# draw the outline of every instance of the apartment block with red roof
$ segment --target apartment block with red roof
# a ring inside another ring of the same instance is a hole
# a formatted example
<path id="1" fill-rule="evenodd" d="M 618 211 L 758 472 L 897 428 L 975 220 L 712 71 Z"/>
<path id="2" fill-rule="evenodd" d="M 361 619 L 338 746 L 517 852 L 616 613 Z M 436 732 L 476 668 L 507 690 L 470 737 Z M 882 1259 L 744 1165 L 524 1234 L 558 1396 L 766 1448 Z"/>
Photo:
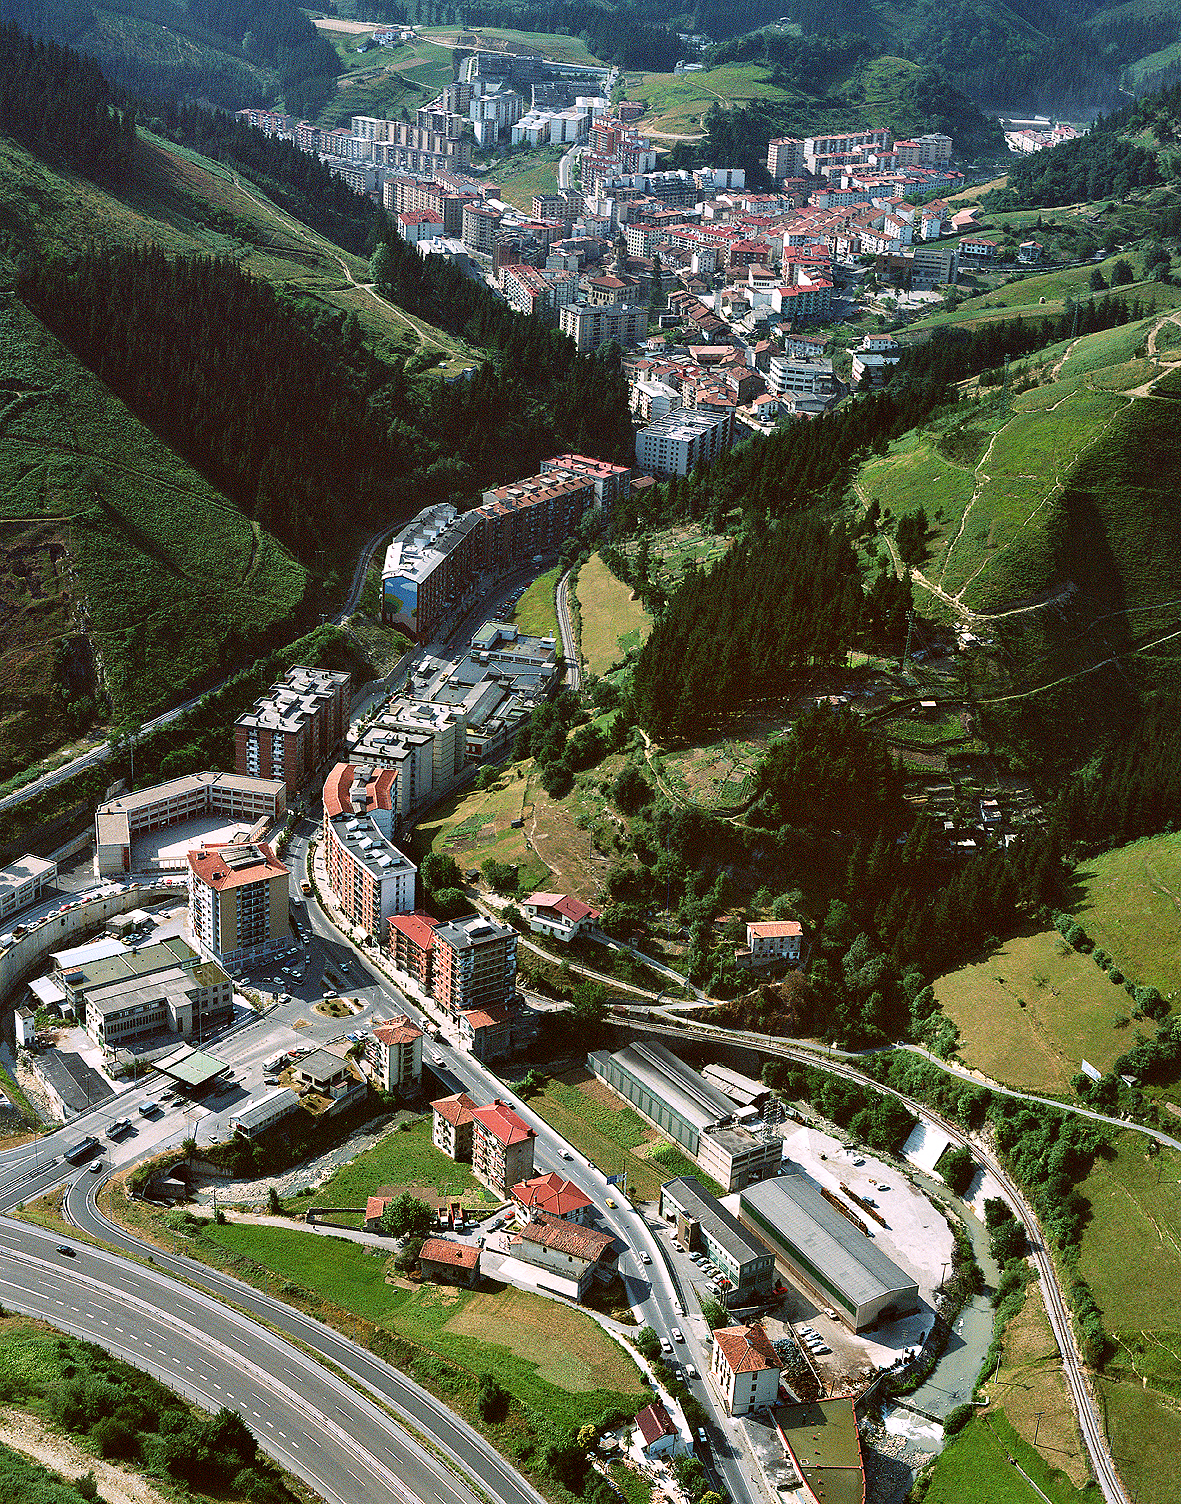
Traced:
<path id="1" fill-rule="evenodd" d="M 432 1101 L 432 1143 L 455 1162 L 471 1162 L 473 1154 L 474 1118 L 475 1102 L 466 1092 Z"/>
<path id="2" fill-rule="evenodd" d="M 397 771 L 387 767 L 357 767 L 344 763 L 335 766 L 324 784 L 322 829 L 325 860 L 331 890 L 349 920 L 375 937 L 383 935 L 391 915 L 413 911 L 417 869 L 393 843 L 398 804 Z"/>
<path id="3" fill-rule="evenodd" d="M 289 872 L 265 842 L 206 845 L 188 852 L 189 926 L 203 953 L 229 965 L 269 954 L 288 945 Z"/>
<path id="4" fill-rule="evenodd" d="M 543 892 L 535 892 L 521 904 L 521 913 L 529 920 L 531 932 L 547 934 L 567 944 L 576 936 L 597 923 L 601 913 L 572 895 Z"/>
<path id="5" fill-rule="evenodd" d="M 414 980 L 423 993 L 430 997 L 433 980 L 433 958 L 434 932 L 442 922 L 427 913 L 415 911 L 408 914 L 393 915 L 389 922 L 389 953 L 396 969 Z"/>
<path id="6" fill-rule="evenodd" d="M 715 1330 L 712 1334 L 714 1343 L 710 1374 L 731 1416 L 740 1416 L 771 1405 L 777 1400 L 781 1362 L 762 1325 L 756 1322 L 748 1326 L 736 1326 Z"/>
<path id="7" fill-rule="evenodd" d="M 512 1108 L 497 1098 L 491 1105 L 471 1108 L 472 1128 L 472 1165 L 475 1176 L 502 1198 L 507 1198 L 511 1186 L 533 1176 L 535 1133 Z"/>
<path id="8" fill-rule="evenodd" d="M 366 1036 L 364 1054 L 372 1069 L 372 1080 L 385 1091 L 416 1090 L 421 1081 L 422 1067 L 422 1031 L 404 1014 L 388 1019 L 375 1021 Z"/>

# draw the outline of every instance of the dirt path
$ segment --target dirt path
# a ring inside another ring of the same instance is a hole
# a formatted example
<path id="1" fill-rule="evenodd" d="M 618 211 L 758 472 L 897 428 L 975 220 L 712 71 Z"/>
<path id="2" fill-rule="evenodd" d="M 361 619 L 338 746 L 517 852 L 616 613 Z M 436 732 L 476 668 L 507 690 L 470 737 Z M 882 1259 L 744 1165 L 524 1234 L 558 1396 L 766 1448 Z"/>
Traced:
<path id="1" fill-rule="evenodd" d="M 338 262 L 350 286 L 369 293 L 379 305 L 390 312 L 416 335 L 422 345 L 432 345 L 450 359 L 455 351 L 424 331 L 409 315 L 378 293 L 373 283 L 363 284 L 357 282 L 344 256 L 321 237 L 288 216 L 270 202 L 259 198 L 242 186 L 239 174 L 235 173 L 232 179 L 235 189 L 260 208 L 275 215 L 295 235 L 315 245 Z"/>
<path id="2" fill-rule="evenodd" d="M 0 1442 L 24 1456 L 33 1459 L 70 1481 L 92 1471 L 98 1486 L 98 1496 L 107 1504 L 170 1504 L 168 1498 L 145 1479 L 93 1456 L 48 1427 L 35 1417 L 22 1412 L 8 1411 L 0 1422 Z"/>

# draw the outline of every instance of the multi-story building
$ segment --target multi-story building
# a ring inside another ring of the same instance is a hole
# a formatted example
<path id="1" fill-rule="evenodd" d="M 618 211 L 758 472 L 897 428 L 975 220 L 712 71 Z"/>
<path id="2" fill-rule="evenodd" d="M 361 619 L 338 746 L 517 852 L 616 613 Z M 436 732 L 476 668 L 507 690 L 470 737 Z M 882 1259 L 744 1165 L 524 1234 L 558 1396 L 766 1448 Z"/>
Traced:
<path id="1" fill-rule="evenodd" d="M 393 843 L 397 810 L 397 771 L 389 768 L 360 768 L 340 763 L 331 771 L 323 789 L 323 830 L 324 852 L 330 887 L 349 920 L 375 938 L 385 935 L 391 915 L 413 911 L 417 868 Z"/>
<path id="2" fill-rule="evenodd" d="M 793 965 L 799 963 L 802 941 L 802 924 L 798 921 L 790 920 L 751 921 L 747 925 L 747 946 L 736 951 L 735 960 L 739 966 L 751 968 L 770 967 L 777 965 Z"/>
<path id="3" fill-rule="evenodd" d="M 730 448 L 733 431 L 733 413 L 713 415 L 703 411 L 680 409 L 636 433 L 636 461 L 642 471 L 657 476 L 688 475 L 702 462 L 708 464 Z"/>
<path id="4" fill-rule="evenodd" d="M 508 1007 L 515 998 L 517 962 L 517 934 L 512 928 L 477 914 L 458 919 L 433 930 L 432 996 L 455 1019 L 469 1010 Z"/>
<path id="5" fill-rule="evenodd" d="M 573 339 L 580 354 L 592 351 L 611 341 L 627 346 L 636 344 L 647 338 L 648 328 L 647 310 L 643 307 L 618 304 L 592 305 L 579 302 L 562 307 L 559 316 L 560 331 Z"/>
<path id="6" fill-rule="evenodd" d="M 804 169 L 804 141 L 800 138 L 774 138 L 768 142 L 767 169 L 772 178 L 777 181 L 798 176 Z"/>
<path id="7" fill-rule="evenodd" d="M 553 322 L 556 309 L 569 305 L 577 289 L 577 278 L 574 273 L 563 271 L 552 272 L 540 270 L 530 265 L 515 263 L 504 267 L 501 276 L 502 287 L 506 301 L 516 311 L 537 316 L 548 322 Z"/>
<path id="8" fill-rule="evenodd" d="M 0 871 L 0 919 L 4 919 L 35 902 L 44 890 L 57 880 L 57 864 L 28 853 Z"/>
<path id="9" fill-rule="evenodd" d="M 364 1054 L 372 1069 L 372 1080 L 388 1093 L 397 1090 L 413 1091 L 420 1085 L 422 1070 L 422 1030 L 415 1026 L 405 1014 L 390 1019 L 374 1021 L 367 1034 L 364 1046 Z"/>
<path id="10" fill-rule="evenodd" d="M 683 1176 L 668 1182 L 661 1188 L 660 1215 L 674 1226 L 677 1239 L 691 1252 L 703 1252 L 720 1271 L 721 1300 L 724 1304 L 742 1308 L 769 1297 L 775 1282 L 775 1258 L 760 1241 L 745 1230 L 734 1215 L 706 1190 L 694 1176 Z"/>
<path id="11" fill-rule="evenodd" d="M 491 258 L 494 250 L 496 233 L 501 219 L 500 212 L 483 204 L 471 202 L 464 205 L 462 212 L 462 238 L 464 249 L 473 255 Z"/>
<path id="12" fill-rule="evenodd" d="M 472 1165 L 474 1174 L 500 1197 L 506 1199 L 512 1186 L 531 1177 L 533 1172 L 535 1133 L 512 1108 L 498 1098 L 487 1106 L 472 1108 Z"/>
<path id="13" fill-rule="evenodd" d="M 511 1197 L 530 1219 L 544 1215 L 581 1224 L 588 1223 L 593 1206 L 592 1200 L 573 1183 L 553 1171 L 514 1185 L 511 1189 Z"/>
<path id="14" fill-rule="evenodd" d="M 156 832 L 193 821 L 219 817 L 228 822 L 241 822 L 259 833 L 286 813 L 286 784 L 282 779 L 264 778 L 240 773 L 200 772 L 120 796 L 100 804 L 95 815 L 95 869 L 98 876 L 135 870 L 134 842 Z"/>
<path id="15" fill-rule="evenodd" d="M 554 471 L 563 471 L 592 479 L 594 484 L 594 499 L 603 509 L 605 515 L 609 518 L 617 501 L 629 497 L 631 488 L 631 469 L 626 466 L 584 455 L 566 453 L 541 462 L 540 473 L 544 475 Z"/>
<path id="16" fill-rule="evenodd" d="M 735 1326 L 714 1331 L 710 1374 L 731 1416 L 739 1416 L 772 1406 L 778 1395 L 781 1360 L 761 1324 L 756 1322 L 749 1326 Z"/>
<path id="17" fill-rule="evenodd" d="M 232 982 L 219 964 L 205 960 L 179 936 L 164 941 L 134 949 L 119 943 L 108 953 L 89 954 L 87 950 L 62 953 L 55 977 L 67 1003 L 74 1009 L 93 1041 L 108 1051 L 135 1044 L 159 1032 L 172 1031 L 191 1038 L 204 1038 L 233 1019 Z"/>
<path id="18" fill-rule="evenodd" d="M 395 626 L 421 642 L 431 642 L 444 624 L 474 596 L 482 563 L 479 515 L 470 512 L 460 515 L 452 505 L 441 503 L 421 511 L 389 544 L 383 568 L 382 623 Z"/>
<path id="19" fill-rule="evenodd" d="M 928 133 L 911 140 L 896 141 L 892 147 L 899 167 L 944 167 L 950 162 L 952 155 L 952 137 L 937 133 Z"/>
<path id="20" fill-rule="evenodd" d="M 832 390 L 834 383 L 832 360 L 809 361 L 797 359 L 788 355 L 774 355 L 770 358 L 767 377 L 768 391 L 777 396 L 784 396 L 791 392 L 800 392 L 814 394 Z"/>
<path id="21" fill-rule="evenodd" d="M 542 933 L 567 943 L 599 920 L 600 912 L 571 895 L 541 892 L 536 892 L 522 902 L 521 910 L 533 933 Z"/>
<path id="22" fill-rule="evenodd" d="M 462 238 L 462 220 L 464 205 L 479 201 L 479 192 L 475 187 L 449 186 L 429 178 L 425 179 L 404 174 L 396 174 L 388 177 L 383 188 L 383 203 L 386 210 L 397 215 L 426 213 L 437 215 L 441 221 L 443 235 L 452 238 Z"/>
<path id="23" fill-rule="evenodd" d="M 432 1143 L 455 1162 L 471 1162 L 473 1153 L 474 1122 L 473 1113 L 477 1104 L 464 1092 L 432 1101 Z"/>
<path id="24" fill-rule="evenodd" d="M 421 680 L 412 676 L 407 694 L 397 696 L 349 747 L 352 760 L 396 769 L 398 773 L 398 812 L 403 825 L 427 800 L 445 790 L 464 769 L 466 720 L 462 709 L 452 704 L 437 704 L 415 697 Z"/>
<path id="25" fill-rule="evenodd" d="M 485 1062 L 503 1058 L 511 1052 L 513 1012 L 507 1005 L 491 1005 L 462 1011 L 455 1020 L 459 1046 L 477 1059 Z"/>
<path id="26" fill-rule="evenodd" d="M 289 945 L 289 873 L 265 842 L 204 846 L 188 852 L 189 926 L 203 953 L 231 966 L 266 955 Z"/>
<path id="27" fill-rule="evenodd" d="M 422 993 L 428 996 L 432 996 L 434 932 L 442 922 L 429 914 L 416 912 L 393 915 L 389 922 L 388 944 L 390 957 L 396 970 L 414 981 Z"/>
<path id="28" fill-rule="evenodd" d="M 351 700 L 351 674 L 302 666 L 290 668 L 284 678 L 235 722 L 235 772 L 257 778 L 282 779 L 288 793 L 293 793 L 324 764 L 342 740 L 347 729 Z"/>
<path id="29" fill-rule="evenodd" d="M 486 491 L 477 513 L 482 525 L 483 568 L 496 576 L 508 573 L 536 557 L 557 551 L 595 500 L 595 481 L 586 475 L 554 469 Z"/>

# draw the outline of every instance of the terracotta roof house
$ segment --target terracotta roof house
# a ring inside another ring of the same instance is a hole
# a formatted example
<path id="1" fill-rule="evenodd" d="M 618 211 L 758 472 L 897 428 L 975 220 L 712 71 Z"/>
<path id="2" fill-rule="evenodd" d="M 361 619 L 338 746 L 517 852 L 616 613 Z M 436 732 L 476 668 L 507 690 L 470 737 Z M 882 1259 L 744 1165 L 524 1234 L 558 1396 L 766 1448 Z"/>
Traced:
<path id="1" fill-rule="evenodd" d="M 536 891 L 521 904 L 521 912 L 529 920 L 531 932 L 547 934 L 566 943 L 584 930 L 596 924 L 601 913 L 572 895 Z"/>
<path id="2" fill-rule="evenodd" d="M 545 1214 L 580 1224 L 587 1221 L 592 1202 L 579 1188 L 556 1172 L 551 1172 L 514 1185 L 511 1190 L 511 1197 L 531 1216 Z"/>
<path id="3" fill-rule="evenodd" d="M 440 1282 L 473 1285 L 479 1280 L 480 1249 L 474 1245 L 457 1243 L 446 1238 L 429 1238 L 424 1241 L 419 1257 L 419 1265 L 424 1278 Z"/>
<path id="4" fill-rule="evenodd" d="M 650 1458 L 667 1455 L 675 1449 L 679 1434 L 662 1402 L 657 1400 L 639 1412 L 636 1417 L 641 1447 L 645 1455 Z"/>
<path id="5" fill-rule="evenodd" d="M 714 1346 L 710 1373 L 731 1414 L 736 1416 L 771 1405 L 777 1399 L 781 1362 L 762 1325 L 756 1322 L 748 1326 L 736 1326 L 713 1331 Z"/>

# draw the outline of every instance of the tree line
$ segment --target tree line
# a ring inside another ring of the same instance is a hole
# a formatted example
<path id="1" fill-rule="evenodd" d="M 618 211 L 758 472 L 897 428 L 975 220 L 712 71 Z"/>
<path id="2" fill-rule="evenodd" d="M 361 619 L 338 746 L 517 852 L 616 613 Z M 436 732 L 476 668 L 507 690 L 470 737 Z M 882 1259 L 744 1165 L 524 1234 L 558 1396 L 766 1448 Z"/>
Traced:
<path id="1" fill-rule="evenodd" d="M 1136 190 L 1158 186 L 1164 180 L 1156 155 L 1145 147 L 1123 139 L 1112 130 L 1097 125 L 1086 135 L 1016 159 L 1009 165 L 1007 186 L 989 196 L 988 207 L 999 210 L 1009 207 L 1052 206 L 1114 198 L 1120 201 Z"/>
<path id="2" fill-rule="evenodd" d="M 109 181 L 121 180 L 128 172 L 135 133 L 134 110 L 117 108 L 113 91 L 94 60 L 51 41 L 34 40 L 11 22 L 0 25 L 0 132 L 9 134 L 38 155 L 70 167 L 89 177 Z"/>

